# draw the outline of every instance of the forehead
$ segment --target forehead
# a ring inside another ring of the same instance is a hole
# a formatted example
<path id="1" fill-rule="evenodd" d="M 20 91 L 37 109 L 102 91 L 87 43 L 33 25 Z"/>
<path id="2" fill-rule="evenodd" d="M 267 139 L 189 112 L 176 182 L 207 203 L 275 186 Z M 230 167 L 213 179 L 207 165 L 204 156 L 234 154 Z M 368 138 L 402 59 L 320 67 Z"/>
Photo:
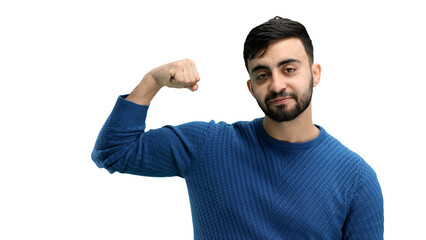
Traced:
<path id="1" fill-rule="evenodd" d="M 286 59 L 295 59 L 299 60 L 303 64 L 308 63 L 308 57 L 304 47 L 300 39 L 291 37 L 293 38 L 287 38 L 279 40 L 269 45 L 266 52 L 260 52 L 255 58 L 251 59 L 248 63 L 249 72 L 257 65 L 262 65 L 271 66 L 271 67 L 282 61 Z"/>

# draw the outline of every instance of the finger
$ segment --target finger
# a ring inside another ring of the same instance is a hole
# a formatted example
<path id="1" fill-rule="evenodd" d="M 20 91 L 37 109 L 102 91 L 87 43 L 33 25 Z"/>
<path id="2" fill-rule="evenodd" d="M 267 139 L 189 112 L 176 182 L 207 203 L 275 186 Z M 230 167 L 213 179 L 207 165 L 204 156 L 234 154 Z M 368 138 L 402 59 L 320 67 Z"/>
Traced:
<path id="1" fill-rule="evenodd" d="M 195 80 L 195 82 L 196 82 L 200 81 L 200 77 L 198 73 L 197 69 L 194 62 L 192 62 L 193 76 Z"/>
<path id="2" fill-rule="evenodd" d="M 184 77 L 183 82 L 186 84 L 188 84 L 188 86 L 193 84 L 193 77 L 191 65 L 190 65 L 191 63 L 187 61 L 186 62 L 185 60 L 183 69 L 184 73 Z"/>
<path id="3" fill-rule="evenodd" d="M 188 73 L 189 79 L 187 79 L 191 82 L 195 82 L 194 83 L 198 81 L 197 75 L 198 75 L 195 65 L 195 63 L 193 61 L 189 60 L 188 59 L 187 66 Z"/>
<path id="4" fill-rule="evenodd" d="M 183 63 L 182 62 L 178 62 L 177 64 L 176 62 L 176 70 L 172 76 L 171 81 L 172 87 L 185 87 L 183 86 L 182 86 L 185 80 L 185 67 Z"/>

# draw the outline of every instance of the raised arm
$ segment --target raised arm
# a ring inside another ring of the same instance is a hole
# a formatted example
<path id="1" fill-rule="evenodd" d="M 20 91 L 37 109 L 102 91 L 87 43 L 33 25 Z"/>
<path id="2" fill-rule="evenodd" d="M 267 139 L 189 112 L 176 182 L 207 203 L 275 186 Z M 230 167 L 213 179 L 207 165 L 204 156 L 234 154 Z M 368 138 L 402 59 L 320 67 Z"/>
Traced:
<path id="1" fill-rule="evenodd" d="M 199 78 L 195 65 L 191 60 L 186 59 L 158 67 L 147 73 L 131 94 L 126 97 L 120 95 L 112 112 L 102 128 L 92 153 L 92 158 L 98 167 L 105 168 L 111 173 L 118 172 L 149 176 L 185 176 L 187 170 L 199 152 L 200 147 L 204 146 L 208 135 L 214 124 L 197 122 L 185 124 L 176 127 L 167 126 L 145 132 L 145 121 L 149 104 L 159 90 L 164 86 L 176 88 L 187 88 L 193 91 L 197 90 Z"/>

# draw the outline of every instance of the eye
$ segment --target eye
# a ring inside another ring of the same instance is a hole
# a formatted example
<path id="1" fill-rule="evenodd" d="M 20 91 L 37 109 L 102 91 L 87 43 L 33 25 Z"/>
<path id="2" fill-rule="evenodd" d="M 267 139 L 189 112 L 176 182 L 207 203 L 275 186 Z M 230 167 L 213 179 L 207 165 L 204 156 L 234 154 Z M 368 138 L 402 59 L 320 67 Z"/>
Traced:
<path id="1" fill-rule="evenodd" d="M 287 67 L 289 68 L 285 68 L 284 72 L 288 74 L 294 73 L 296 70 L 295 68 Z"/>
<path id="2" fill-rule="evenodd" d="M 260 81 L 265 80 L 268 76 L 268 74 L 264 73 L 263 74 L 259 74 L 256 78 L 256 80 Z"/>

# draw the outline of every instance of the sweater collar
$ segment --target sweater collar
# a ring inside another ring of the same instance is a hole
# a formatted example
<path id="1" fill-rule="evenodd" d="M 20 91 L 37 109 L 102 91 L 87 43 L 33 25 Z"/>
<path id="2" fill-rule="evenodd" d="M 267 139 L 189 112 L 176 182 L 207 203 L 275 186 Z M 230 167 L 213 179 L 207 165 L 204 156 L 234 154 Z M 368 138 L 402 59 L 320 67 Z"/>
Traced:
<path id="1" fill-rule="evenodd" d="M 301 143 L 293 143 L 281 141 L 276 139 L 272 137 L 264 130 L 262 122 L 263 122 L 263 118 L 259 118 L 254 120 L 254 124 L 258 135 L 260 140 L 264 142 L 265 142 L 273 147 L 276 147 L 283 150 L 297 150 L 306 149 L 318 146 L 328 135 L 328 134 L 321 126 L 317 125 L 314 125 L 320 130 L 320 134 L 315 138 L 309 141 Z"/>

